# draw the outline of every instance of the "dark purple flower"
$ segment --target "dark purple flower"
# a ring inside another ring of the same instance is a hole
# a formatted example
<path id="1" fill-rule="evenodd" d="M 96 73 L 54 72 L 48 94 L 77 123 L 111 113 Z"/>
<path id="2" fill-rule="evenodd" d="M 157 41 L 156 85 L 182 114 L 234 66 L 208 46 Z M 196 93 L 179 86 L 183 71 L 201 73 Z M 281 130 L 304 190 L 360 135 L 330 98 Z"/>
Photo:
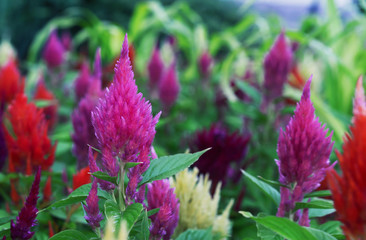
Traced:
<path id="1" fill-rule="evenodd" d="M 209 130 L 204 130 L 197 132 L 191 145 L 192 151 L 200 151 L 208 148 L 212 148 L 201 156 L 198 161 L 194 164 L 200 171 L 200 173 L 204 174 L 208 173 L 213 183 L 211 189 L 215 189 L 218 182 L 225 180 L 232 169 L 230 164 L 235 163 L 238 170 L 241 166 L 242 161 L 246 154 L 250 138 L 249 134 L 243 135 L 238 132 L 229 133 L 228 129 L 219 124 L 213 124 Z"/>
<path id="2" fill-rule="evenodd" d="M 160 100 L 166 109 L 169 109 L 175 102 L 177 100 L 180 89 L 180 85 L 178 80 L 177 73 L 175 67 L 175 63 L 172 63 L 170 66 L 162 76 L 159 86 L 159 96 Z"/>
<path id="3" fill-rule="evenodd" d="M 149 85 L 152 90 L 157 88 L 159 85 L 160 80 L 164 69 L 164 64 L 161 58 L 159 49 L 157 48 L 159 47 L 155 47 L 153 51 L 152 55 L 150 59 L 147 67 L 149 80 Z"/>
<path id="4" fill-rule="evenodd" d="M 311 77 L 305 85 L 301 99 L 297 106 L 293 116 L 287 126 L 285 132 L 281 129 L 278 142 L 277 151 L 279 159 L 275 161 L 279 168 L 280 182 L 289 188 L 281 187 L 281 201 L 277 215 L 282 217 L 294 208 L 296 202 L 302 201 L 305 194 L 309 193 L 316 189 L 320 186 L 320 182 L 324 179 L 327 170 L 333 167 L 330 163 L 329 158 L 334 142 L 331 141 L 332 133 L 327 137 L 328 131 L 315 115 L 314 108 L 310 99 L 310 91 Z"/>
<path id="5" fill-rule="evenodd" d="M 90 77 L 90 72 L 88 64 L 84 62 L 85 63 L 82 63 L 79 75 L 75 81 L 75 93 L 78 101 L 79 101 L 85 96 L 88 91 L 91 75 Z"/>
<path id="6" fill-rule="evenodd" d="M 291 48 L 286 42 L 286 40 L 284 32 L 281 32 L 269 52 L 266 56 L 264 60 L 264 82 L 263 87 L 265 92 L 263 102 L 262 107 L 266 108 L 269 103 L 273 100 L 281 96 L 283 91 L 284 85 L 286 83 L 288 74 L 291 70 L 293 56 Z"/>
<path id="7" fill-rule="evenodd" d="M 135 83 L 134 76 L 128 54 L 128 41 L 126 36 L 122 48 L 121 56 L 115 68 L 115 73 L 114 80 L 110 87 L 106 89 L 103 97 L 99 100 L 96 108 L 92 113 L 92 121 L 102 154 L 103 170 L 112 176 L 117 176 L 119 169 L 119 163 L 117 159 L 123 162 L 143 162 L 137 166 L 130 169 L 128 173 L 129 181 L 126 191 L 129 202 L 134 199 L 137 185 L 141 180 L 141 174 L 146 171 L 150 163 L 150 148 L 155 135 L 155 126 L 159 119 L 160 113 L 153 118 L 151 111 L 151 104 L 143 98 L 141 93 L 139 93 Z"/>
<path id="8" fill-rule="evenodd" d="M 213 64 L 213 60 L 209 52 L 205 51 L 206 52 L 203 52 L 199 59 L 199 69 L 202 76 L 202 77 L 207 78 L 209 77 L 211 73 L 211 69 Z"/>
<path id="9" fill-rule="evenodd" d="M 53 30 L 50 35 L 48 40 L 43 51 L 43 58 L 47 64 L 48 67 L 52 68 L 60 66 L 64 61 L 65 50 L 59 38 L 58 38 L 56 30 Z"/>
<path id="10" fill-rule="evenodd" d="M 71 51 L 72 45 L 72 40 L 71 36 L 69 32 L 64 32 L 61 36 L 61 41 L 63 46 L 66 51 Z"/>
<path id="11" fill-rule="evenodd" d="M 73 144 L 72 153 L 76 156 L 77 160 L 77 165 L 78 169 L 83 168 L 88 165 L 88 144 L 94 147 L 98 148 L 98 142 L 95 135 L 94 128 L 91 121 L 91 113 L 97 104 L 98 98 L 97 96 L 92 96 L 88 94 L 80 101 L 78 107 L 74 111 L 71 116 L 74 132 L 72 135 Z"/>
<path id="12" fill-rule="evenodd" d="M 101 227 L 100 226 L 100 222 L 103 218 L 102 214 L 99 209 L 99 204 L 98 206 L 99 199 L 97 195 L 97 191 L 98 187 L 97 181 L 93 180 L 92 186 L 88 196 L 86 199 L 86 204 L 84 207 L 86 214 L 85 218 L 86 220 L 93 229 Z"/>
<path id="13" fill-rule="evenodd" d="M 148 195 L 147 193 L 148 210 L 158 208 L 160 209 L 158 213 L 151 216 L 152 226 L 151 224 L 150 231 L 152 236 L 160 239 L 161 237 L 165 240 L 169 240 L 173 234 L 176 227 L 177 227 L 179 216 L 179 201 L 174 193 L 174 189 L 170 187 L 169 180 L 165 179 L 166 180 L 159 180 L 152 183 L 148 184 Z"/>
<path id="14" fill-rule="evenodd" d="M 93 173 L 98 171 L 102 171 L 103 170 L 99 168 L 96 162 L 96 160 L 94 156 L 93 157 L 93 152 L 91 147 L 89 146 L 88 152 L 89 166 L 90 172 Z M 115 187 L 115 185 L 113 183 L 103 180 L 93 177 L 96 179 L 93 181 L 97 181 L 102 189 L 106 191 L 110 191 L 114 189 Z"/>
<path id="15" fill-rule="evenodd" d="M 31 232 L 31 228 L 36 225 L 36 218 L 38 213 L 37 204 L 39 189 L 41 170 L 41 168 L 38 168 L 29 195 L 26 200 L 23 207 L 20 212 L 16 219 L 16 224 L 11 219 L 11 225 L 10 230 L 11 238 L 14 240 L 24 240 L 31 239 L 35 232 Z"/>

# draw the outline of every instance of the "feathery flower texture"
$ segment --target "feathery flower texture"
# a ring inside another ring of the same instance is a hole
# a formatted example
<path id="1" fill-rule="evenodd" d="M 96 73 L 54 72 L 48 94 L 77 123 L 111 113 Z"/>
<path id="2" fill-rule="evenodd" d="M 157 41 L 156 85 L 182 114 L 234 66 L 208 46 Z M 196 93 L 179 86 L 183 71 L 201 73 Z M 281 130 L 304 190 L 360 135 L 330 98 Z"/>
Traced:
<path id="1" fill-rule="evenodd" d="M 86 206 L 84 206 L 84 207 L 86 214 L 85 218 L 86 220 L 93 229 L 101 227 L 100 226 L 100 222 L 103 218 L 102 214 L 99 209 L 99 204 L 98 206 L 99 199 L 97 195 L 97 190 L 98 188 L 97 181 L 93 180 L 92 186 L 88 196 L 86 199 Z"/>
<path id="2" fill-rule="evenodd" d="M 347 240 L 361 240 L 366 238 L 366 211 L 365 207 L 366 203 L 366 198 L 365 194 L 366 186 L 366 164 L 366 105 L 363 86 L 362 88 L 362 78 L 360 78 L 357 84 L 354 102 L 354 115 L 352 123 L 350 127 L 350 134 L 347 134 L 344 139 L 343 149 L 343 153 L 336 151 L 342 171 L 342 175 L 337 174 L 335 170 L 330 171 L 327 176 L 329 187 L 332 193 L 335 208 L 337 212 L 338 218 L 343 224 L 342 228 L 346 236 Z"/>
<path id="3" fill-rule="evenodd" d="M 148 195 L 147 193 L 148 210 L 158 208 L 160 209 L 158 213 L 151 216 L 152 225 L 150 229 L 151 235 L 160 239 L 161 237 L 165 240 L 169 240 L 173 234 L 176 227 L 177 227 L 179 216 L 179 204 L 173 188 L 170 188 L 169 179 L 159 180 L 152 183 L 148 184 Z"/>
<path id="4" fill-rule="evenodd" d="M 301 100 L 297 105 L 294 115 L 286 127 L 285 132 L 281 129 L 278 142 L 277 151 L 279 159 L 275 161 L 279 168 L 280 182 L 290 188 L 281 187 L 281 200 L 277 215 L 282 217 L 289 213 L 294 208 L 295 203 L 303 200 L 304 195 L 311 192 L 320 186 L 320 182 L 324 179 L 327 170 L 331 169 L 334 165 L 330 165 L 329 157 L 334 143 L 331 140 L 332 133 L 327 137 L 328 130 L 319 121 L 315 116 L 314 108 L 310 99 L 310 91 L 311 77 L 307 82 L 304 88 Z M 297 212 L 294 219 L 296 222 L 301 217 L 299 212 Z M 300 222 L 307 223 L 304 219 Z"/>
<path id="5" fill-rule="evenodd" d="M 10 121 L 14 135 L 11 133 L 4 127 L 5 134 L 9 155 L 9 172 L 21 172 L 30 175 L 37 167 L 41 166 L 43 170 L 47 170 L 53 165 L 56 144 L 52 146 L 51 142 L 47 135 L 48 127 L 43 112 L 32 103 L 27 103 L 27 97 L 23 94 L 18 94 L 15 99 L 8 108 L 8 114 L 5 115 Z"/>
<path id="6" fill-rule="evenodd" d="M 175 188 L 175 192 L 176 196 L 179 200 L 179 216 L 178 225 L 173 236 L 176 236 L 188 229 L 206 229 L 211 227 L 214 234 L 219 236 L 222 240 L 227 239 L 231 232 L 231 227 L 228 215 L 233 203 L 232 200 L 221 215 L 217 214 L 220 197 L 220 190 L 221 184 L 219 183 L 213 196 L 210 193 L 211 183 L 208 179 L 208 175 L 198 177 L 198 169 L 194 168 L 192 172 L 186 169 L 179 173 L 173 178 L 170 179 L 170 183 L 171 187 Z"/>
<path id="7" fill-rule="evenodd" d="M 9 60 L 4 66 L 0 68 L 0 87 L 1 85 L 0 92 L 0 112 L 2 107 L 1 105 L 3 104 L 10 103 L 15 97 L 17 93 L 19 93 L 23 92 L 24 84 L 24 80 L 21 76 L 16 64 L 17 63 L 13 60 Z"/>
<path id="8" fill-rule="evenodd" d="M 165 109 L 169 109 L 176 101 L 178 97 L 180 89 L 180 84 L 178 79 L 176 70 L 175 65 L 175 63 L 172 63 L 165 72 L 162 76 L 159 86 L 159 97 Z"/>
<path id="9" fill-rule="evenodd" d="M 291 48 L 286 42 L 286 40 L 284 32 L 281 32 L 274 44 L 267 55 L 264 60 L 264 85 L 263 85 L 265 93 L 262 105 L 267 106 L 269 102 L 282 95 L 283 88 L 291 69 L 293 56 Z"/>
<path id="10" fill-rule="evenodd" d="M 128 173 L 129 181 L 126 192 L 129 202 L 136 198 L 136 187 L 142 178 L 141 174 L 146 171 L 150 163 L 150 150 L 155 134 L 155 126 L 159 119 L 160 113 L 154 117 L 152 116 L 150 103 L 143 98 L 141 93 L 139 93 L 135 83 L 134 76 L 128 54 L 128 41 L 126 36 L 122 48 L 121 56 L 115 68 L 115 73 L 114 80 L 110 87 L 106 89 L 103 97 L 99 100 L 95 109 L 92 113 L 92 121 L 97 139 L 102 152 L 103 170 L 112 176 L 117 176 L 119 169 L 120 162 L 143 162 L 137 166 L 130 169 Z"/>
<path id="11" fill-rule="evenodd" d="M 36 225 L 36 218 L 38 211 L 36 207 L 38 198 L 40 180 L 41 170 L 42 169 L 38 168 L 29 195 L 26 200 L 23 207 L 20 212 L 16 219 L 15 223 L 11 219 L 11 225 L 10 230 L 11 238 L 14 240 L 24 240 L 31 239 L 35 232 L 31 232 L 31 228 Z"/>
<path id="12" fill-rule="evenodd" d="M 201 156 L 199 160 L 194 165 L 204 174 L 208 173 L 213 183 L 213 188 L 215 188 L 218 182 L 226 180 L 229 172 L 233 170 L 230 166 L 232 163 L 236 163 L 237 167 L 241 167 L 240 164 L 246 155 L 248 144 L 250 139 L 250 135 L 242 135 L 236 132 L 230 134 L 226 128 L 219 124 L 213 124 L 209 130 L 204 130 L 197 132 L 192 144 L 192 149 L 195 151 L 200 151 L 208 148 L 212 148 Z"/>
<path id="13" fill-rule="evenodd" d="M 45 61 L 48 67 L 52 68 L 60 66 L 63 63 L 65 55 L 65 50 L 63 45 L 59 38 L 58 38 L 56 30 L 53 30 L 50 35 L 48 40 L 43 51 L 43 58 Z"/>

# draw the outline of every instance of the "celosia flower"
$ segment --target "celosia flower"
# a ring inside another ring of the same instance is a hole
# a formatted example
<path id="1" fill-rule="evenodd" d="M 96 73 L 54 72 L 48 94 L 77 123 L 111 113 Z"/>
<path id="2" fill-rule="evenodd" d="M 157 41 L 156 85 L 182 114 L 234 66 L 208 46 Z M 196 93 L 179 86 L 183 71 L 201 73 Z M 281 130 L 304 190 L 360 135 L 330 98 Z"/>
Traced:
<path id="1" fill-rule="evenodd" d="M 126 36 L 122 48 L 121 56 L 115 68 L 115 73 L 114 80 L 110 87 L 105 90 L 105 94 L 99 101 L 94 111 L 92 111 L 92 121 L 102 154 L 103 169 L 111 176 L 117 176 L 119 169 L 119 165 L 117 158 L 123 162 L 143 162 L 137 166 L 130 169 L 128 173 L 129 183 L 127 187 L 127 196 L 129 200 L 134 199 L 137 186 L 142 178 L 141 174 L 147 170 L 150 162 L 149 154 L 151 145 L 155 135 L 155 126 L 161 113 L 154 117 L 152 116 L 150 103 L 146 101 L 142 98 L 142 94 L 137 92 L 137 86 L 136 86 L 133 73 L 128 55 L 128 41 Z"/>
<path id="2" fill-rule="evenodd" d="M 3 126 L 2 119 L 2 115 L 0 110 L 0 171 L 1 171 L 5 164 L 6 159 L 8 155 L 8 150 L 6 144 L 4 132 L 2 126 Z"/>
<path id="3" fill-rule="evenodd" d="M 119 229 L 119 233 L 117 239 L 115 236 L 115 224 L 113 219 L 108 219 L 104 233 L 104 235 L 103 240 L 128 240 L 128 235 L 127 224 L 125 220 L 122 220 Z"/>
<path id="4" fill-rule="evenodd" d="M 44 48 L 43 53 L 43 58 L 47 64 L 48 67 L 52 68 L 60 66 L 63 63 L 65 55 L 65 49 L 57 35 L 57 34 L 56 30 L 53 30 L 50 35 L 48 40 Z"/>
<path id="5" fill-rule="evenodd" d="M 71 51 L 72 47 L 72 40 L 71 36 L 69 32 L 65 32 L 61 35 L 61 39 L 62 45 L 66 51 Z"/>
<path id="6" fill-rule="evenodd" d="M 52 194 L 51 177 L 52 176 L 48 176 L 43 192 L 43 202 L 47 202 L 46 203 L 50 202 Z"/>
<path id="7" fill-rule="evenodd" d="M 53 93 L 49 91 L 46 87 L 44 82 L 42 78 L 38 83 L 37 86 L 36 91 L 34 95 L 34 100 L 47 100 L 52 102 L 50 106 L 43 108 L 43 112 L 48 123 L 49 127 L 49 130 L 53 128 L 57 120 L 57 112 L 58 108 L 57 101 Z"/>
<path id="8" fill-rule="evenodd" d="M 16 64 L 14 60 L 9 60 L 7 64 L 0 68 L 0 105 L 4 104 L 9 103 L 15 98 L 16 94 L 23 92 L 24 86 L 24 79 L 22 79 Z M 0 108 L 2 107 L 1 105 Z"/>
<path id="9" fill-rule="evenodd" d="M 159 84 L 164 68 L 164 64 L 161 58 L 160 53 L 160 52 L 157 46 L 156 46 L 153 51 L 147 67 L 149 80 L 149 85 L 152 90 L 153 90 L 159 86 Z"/>
<path id="10" fill-rule="evenodd" d="M 99 171 L 103 171 L 97 166 L 96 161 L 94 155 L 93 157 L 93 152 L 90 146 L 89 147 L 89 151 L 88 155 L 90 172 L 93 173 Z M 103 180 L 99 179 L 94 177 L 95 180 L 93 181 L 97 181 L 102 189 L 106 191 L 114 190 L 115 186 L 113 183 Z"/>
<path id="11" fill-rule="evenodd" d="M 366 185 L 366 167 L 365 163 L 366 159 L 366 117 L 364 95 L 363 96 L 362 78 L 360 78 L 357 84 L 356 92 L 354 102 L 354 115 L 352 123 L 350 127 L 350 134 L 345 135 L 343 147 L 343 153 L 336 151 L 342 171 L 342 175 L 337 174 L 334 170 L 330 171 L 327 176 L 329 188 L 331 190 L 335 208 L 339 219 L 342 223 L 342 229 L 346 236 L 347 240 L 358 240 L 365 239 L 366 235 L 366 211 L 365 207 L 366 201 L 365 193 Z"/>
<path id="12" fill-rule="evenodd" d="M 175 103 L 178 97 L 178 95 L 180 91 L 180 84 L 178 80 L 177 73 L 175 67 L 175 63 L 172 63 L 170 66 L 162 76 L 159 85 L 159 96 L 160 100 L 165 108 L 168 109 Z"/>
<path id="13" fill-rule="evenodd" d="M 170 180 L 171 187 L 175 188 L 175 192 L 176 196 L 179 200 L 179 218 L 178 225 L 173 235 L 176 236 L 188 229 L 206 229 L 211 227 L 214 234 L 221 236 L 225 239 L 223 236 L 228 236 L 230 233 L 230 226 L 228 217 L 227 210 L 221 215 L 217 215 L 218 206 L 220 198 L 220 190 L 221 184 L 219 183 L 213 196 L 213 198 L 210 193 L 211 183 L 208 179 L 208 175 L 198 177 L 198 169 L 194 167 L 193 171 L 189 171 L 186 169 L 176 175 L 174 179 L 172 177 Z M 221 226 L 220 226 L 214 222 L 218 221 L 226 224 Z M 231 208 L 232 202 L 229 202 L 227 209 Z"/>
<path id="14" fill-rule="evenodd" d="M 174 232 L 175 229 L 178 223 L 179 215 L 179 204 L 175 194 L 174 193 L 174 189 L 170 187 L 169 180 L 159 180 L 152 183 L 148 184 L 148 195 L 147 193 L 148 210 L 158 208 L 160 209 L 158 213 L 151 216 L 152 225 L 151 225 L 150 230 L 151 236 L 159 239 L 163 237 L 163 240 L 169 240 Z"/>
<path id="15" fill-rule="evenodd" d="M 199 69 L 202 76 L 202 77 L 207 78 L 211 75 L 211 69 L 213 64 L 213 60 L 209 52 L 205 51 L 206 52 L 203 52 L 199 58 Z"/>
<path id="16" fill-rule="evenodd" d="M 229 133 L 228 129 L 219 124 L 213 124 L 210 129 L 197 132 L 191 147 L 193 151 L 200 151 L 208 148 L 212 148 L 201 156 L 199 160 L 194 165 L 204 174 L 208 173 L 213 183 L 213 191 L 218 183 L 218 182 L 226 180 L 229 172 L 233 170 L 231 166 L 234 162 L 236 165 L 235 169 L 240 169 L 242 161 L 246 154 L 250 138 L 249 134 L 243 135 L 238 132 Z"/>
<path id="17" fill-rule="evenodd" d="M 16 219 L 16 224 L 11 219 L 10 235 L 13 240 L 24 240 L 31 239 L 35 232 L 31 232 L 31 228 L 36 225 L 36 219 L 38 211 L 37 206 L 36 208 L 38 197 L 40 180 L 41 170 L 42 169 L 38 168 L 29 195 L 26 200 L 23 207 L 20 212 Z"/>
<path id="18" fill-rule="evenodd" d="M 279 168 L 279 172 L 280 176 L 279 180 L 281 184 L 289 187 L 281 187 L 281 200 L 277 215 L 282 217 L 289 213 L 295 207 L 295 203 L 303 200 L 304 195 L 311 192 L 320 186 L 320 182 L 324 179 L 327 170 L 334 166 L 329 163 L 329 158 L 334 142 L 331 141 L 332 133 L 327 138 L 327 130 L 316 117 L 314 112 L 314 108 L 310 99 L 310 91 L 311 77 L 305 85 L 301 99 L 297 106 L 293 116 L 287 126 L 285 132 L 281 129 L 278 142 L 277 151 L 279 159 L 276 162 Z M 298 220 L 299 214 L 298 212 L 294 220 Z"/>
<path id="19" fill-rule="evenodd" d="M 213 229 L 214 229 L 216 234 L 218 235 L 220 240 L 224 240 L 228 238 L 226 237 L 229 237 L 231 232 L 231 224 L 229 219 L 230 211 L 234 202 L 235 201 L 231 200 L 230 201 L 221 215 L 218 216 L 217 215 L 213 224 Z"/>
<path id="20" fill-rule="evenodd" d="M 88 91 L 90 80 L 90 74 L 88 64 L 84 62 L 85 63 L 82 63 L 79 75 L 75 81 L 75 93 L 78 101 L 79 101 L 85 96 Z"/>
<path id="21" fill-rule="evenodd" d="M 269 52 L 266 56 L 264 60 L 264 82 L 263 86 L 265 93 L 263 101 L 262 106 L 265 107 L 273 100 L 281 96 L 282 95 L 283 87 L 287 80 L 288 75 L 291 69 L 293 56 L 291 48 L 286 42 L 285 36 L 284 32 L 281 32 Z"/>
<path id="22" fill-rule="evenodd" d="M 80 170 L 77 174 L 73 175 L 73 190 L 74 190 L 83 185 L 87 184 L 91 182 L 91 176 L 89 172 L 89 166 L 86 167 Z"/>
<path id="23" fill-rule="evenodd" d="M 86 220 L 93 229 L 101 227 L 100 226 L 100 222 L 103 218 L 102 214 L 99 209 L 99 204 L 98 206 L 99 199 L 97 195 L 97 190 L 98 188 L 97 181 L 93 181 L 91 189 L 87 198 L 86 199 L 86 204 L 84 207 L 86 214 L 85 218 Z"/>
<path id="24" fill-rule="evenodd" d="M 95 135 L 94 128 L 91 121 L 91 112 L 95 107 L 98 100 L 98 96 L 93 96 L 88 94 L 80 101 L 78 107 L 74 111 L 71 116 L 74 132 L 72 135 L 73 144 L 72 151 L 76 157 L 78 161 L 77 162 L 77 168 L 80 169 L 88 165 L 88 145 L 98 148 L 99 147 L 98 142 Z"/>
<path id="25" fill-rule="evenodd" d="M 9 172 L 22 172 L 31 175 L 34 169 L 37 169 L 40 165 L 43 170 L 47 170 L 53 165 L 56 144 L 52 146 L 50 140 L 47 135 L 48 130 L 48 126 L 44 117 L 42 110 L 40 110 L 32 103 L 27 103 L 27 97 L 23 94 L 19 94 L 12 103 L 8 106 L 8 114 L 6 115 L 10 122 L 12 127 L 12 132 L 10 133 L 4 126 L 6 140 L 9 153 Z"/>

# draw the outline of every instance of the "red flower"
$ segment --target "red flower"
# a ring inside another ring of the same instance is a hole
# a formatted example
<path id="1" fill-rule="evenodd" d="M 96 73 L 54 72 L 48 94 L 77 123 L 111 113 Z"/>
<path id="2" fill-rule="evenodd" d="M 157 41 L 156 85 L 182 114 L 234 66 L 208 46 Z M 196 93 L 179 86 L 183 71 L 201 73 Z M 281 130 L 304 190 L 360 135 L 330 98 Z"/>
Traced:
<path id="1" fill-rule="evenodd" d="M 43 202 L 47 202 L 46 203 L 50 202 L 52 194 L 51 177 L 52 176 L 48 176 L 43 192 Z"/>
<path id="2" fill-rule="evenodd" d="M 355 111 L 358 109 L 354 109 L 353 125 L 350 128 L 350 133 L 345 136 L 343 147 L 343 154 L 337 151 L 337 154 L 340 164 L 342 170 L 343 176 L 339 175 L 333 170 L 327 176 L 330 190 L 331 188 L 335 209 L 337 210 L 338 218 L 343 224 L 342 228 L 348 240 L 356 240 L 365 239 L 366 235 L 366 179 L 366 113 L 362 111 Z M 365 109 L 365 102 L 358 102 L 357 96 L 355 100 L 354 108 L 359 108 L 361 103 Z M 358 86 L 356 94 L 362 90 L 362 82 Z"/>
<path id="3" fill-rule="evenodd" d="M 52 102 L 50 106 L 43 108 L 43 112 L 51 130 L 55 124 L 57 119 L 57 110 L 58 108 L 56 100 L 54 94 L 46 88 L 45 84 L 43 80 L 40 80 L 38 84 L 37 85 L 36 91 L 34 95 L 34 100 L 48 100 Z"/>
<path id="4" fill-rule="evenodd" d="M 53 165 L 56 144 L 52 145 L 50 140 L 47 135 L 48 126 L 44 117 L 42 110 L 40 110 L 32 103 L 27 103 L 27 97 L 23 94 L 18 94 L 13 102 L 9 105 L 6 117 L 10 121 L 12 128 L 10 132 L 4 127 L 6 141 L 9 152 L 9 172 L 21 172 L 30 175 L 39 166 L 41 166 L 42 170 L 47 170 Z"/>
<path id="5" fill-rule="evenodd" d="M 73 190 L 74 190 L 81 186 L 85 184 L 91 183 L 91 177 L 90 173 L 89 166 L 86 167 L 80 170 L 77 174 L 73 175 Z"/>
<path id="6" fill-rule="evenodd" d="M 24 80 L 21 76 L 14 60 L 10 60 L 6 65 L 1 68 L 0 69 L 0 102 L 5 103 L 10 103 L 14 98 L 17 93 L 22 92 L 23 92 L 24 86 Z"/>

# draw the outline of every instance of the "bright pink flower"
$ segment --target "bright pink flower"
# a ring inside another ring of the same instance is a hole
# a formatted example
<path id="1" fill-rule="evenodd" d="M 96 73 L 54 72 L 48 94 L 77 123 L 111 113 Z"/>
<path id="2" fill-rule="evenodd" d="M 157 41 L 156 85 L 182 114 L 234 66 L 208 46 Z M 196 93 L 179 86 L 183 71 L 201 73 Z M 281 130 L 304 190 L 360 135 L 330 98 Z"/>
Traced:
<path id="1" fill-rule="evenodd" d="M 64 61 L 65 55 L 65 50 L 63 45 L 57 35 L 57 34 L 56 30 L 53 30 L 50 35 L 48 40 L 43 51 L 43 58 L 47 64 L 48 67 L 52 68 L 60 66 Z"/>
<path id="2" fill-rule="evenodd" d="M 149 79 L 149 85 L 151 89 L 154 89 L 158 87 L 162 74 L 164 70 L 164 64 L 161 58 L 159 49 L 157 48 L 159 47 L 155 47 L 153 51 L 147 67 Z"/>
<path id="3" fill-rule="evenodd" d="M 93 180 L 92 187 L 87 198 L 86 199 L 86 204 L 84 207 L 86 214 L 85 218 L 86 220 L 93 229 L 101 227 L 100 226 L 100 222 L 103 218 L 102 214 L 99 209 L 99 204 L 98 206 L 99 199 L 97 195 L 97 190 L 98 188 L 97 181 Z"/>
<path id="4" fill-rule="evenodd" d="M 175 63 L 172 63 L 170 66 L 162 76 L 159 86 L 159 97 L 162 103 L 166 109 L 169 109 L 176 101 L 178 97 L 180 90 L 180 85 L 175 67 Z"/>

